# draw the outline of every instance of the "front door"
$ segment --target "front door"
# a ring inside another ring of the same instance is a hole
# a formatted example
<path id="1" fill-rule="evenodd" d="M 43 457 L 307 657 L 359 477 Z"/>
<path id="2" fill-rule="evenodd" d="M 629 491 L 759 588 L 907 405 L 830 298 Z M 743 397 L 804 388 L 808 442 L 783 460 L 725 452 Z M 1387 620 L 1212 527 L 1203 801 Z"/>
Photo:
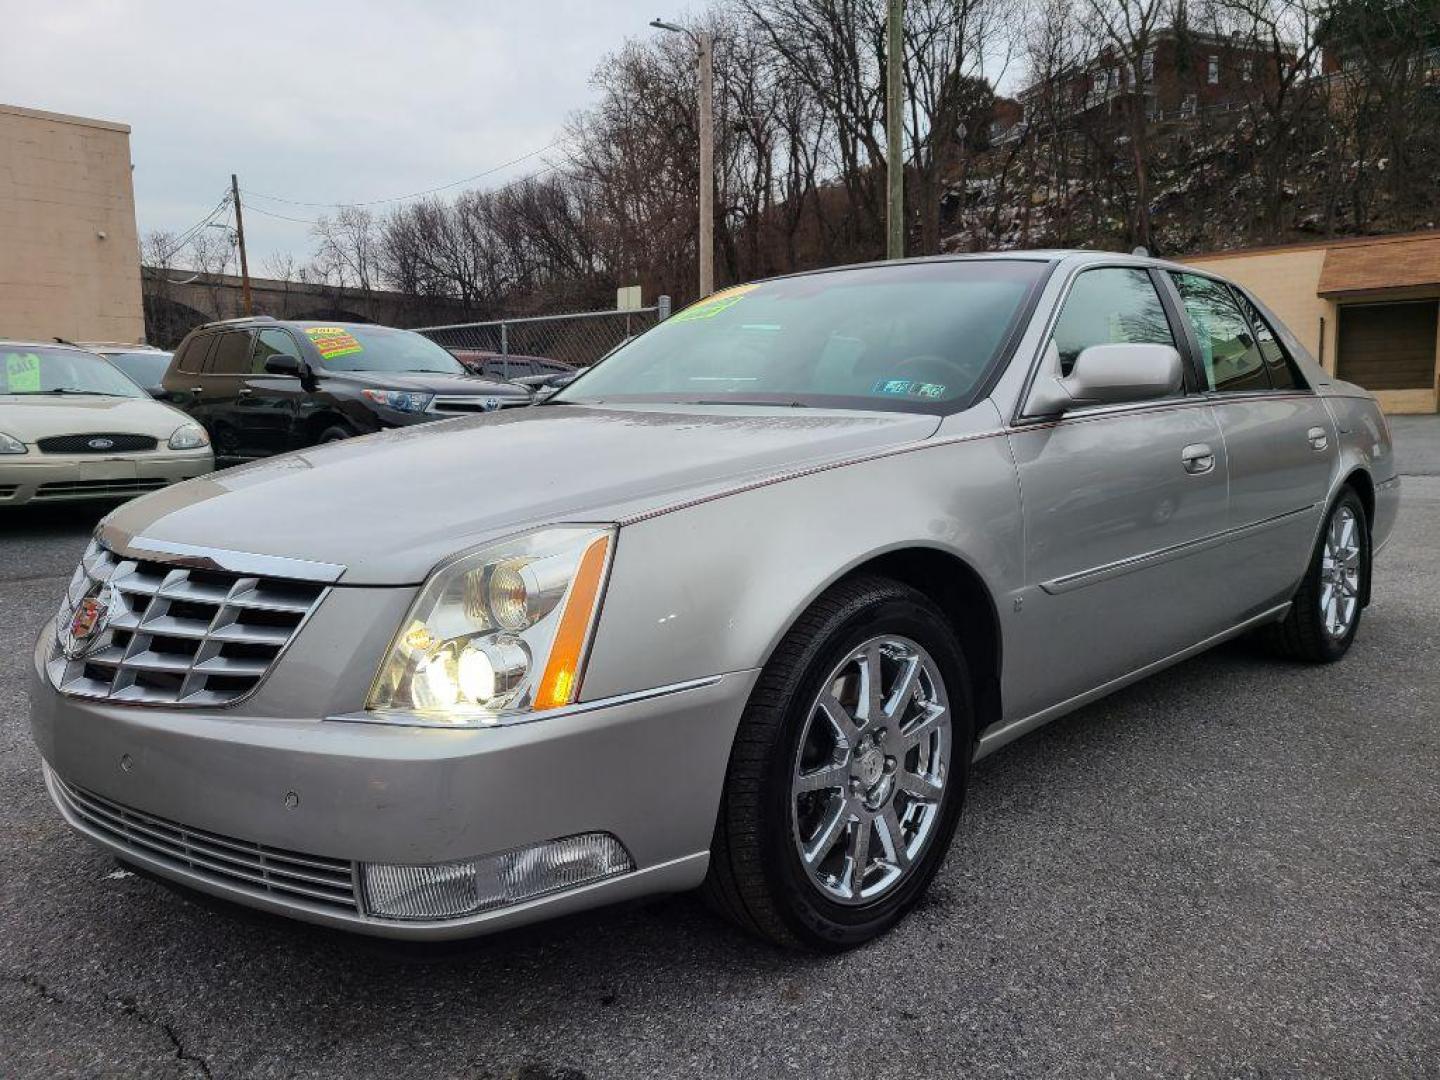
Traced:
<path id="1" fill-rule="evenodd" d="M 255 336 L 243 394 L 236 404 L 237 414 L 241 419 L 242 455 L 251 458 L 268 456 L 286 451 L 299 444 L 294 435 L 300 401 L 307 395 L 298 377 L 268 373 L 264 364 L 271 356 L 286 355 L 300 359 L 300 347 L 288 331 L 278 327 L 260 329 Z"/>
<path id="2" fill-rule="evenodd" d="M 1215 538 L 1227 528 L 1226 449 L 1212 411 L 1198 393 L 1183 392 L 1163 401 L 1073 411 L 1055 420 L 1017 425 L 1010 434 L 1023 504 L 1026 589 L 1012 647 L 1007 645 L 1005 698 L 1008 718 L 1019 719 L 1064 702 L 1182 650 L 1231 625 L 1230 613 L 1216 586 Z M 1183 347 L 1149 272 L 1132 267 L 1090 269 L 1078 276 L 1065 301 L 1051 339 L 1066 371 L 1084 347 L 1108 343 L 1158 343 Z"/>

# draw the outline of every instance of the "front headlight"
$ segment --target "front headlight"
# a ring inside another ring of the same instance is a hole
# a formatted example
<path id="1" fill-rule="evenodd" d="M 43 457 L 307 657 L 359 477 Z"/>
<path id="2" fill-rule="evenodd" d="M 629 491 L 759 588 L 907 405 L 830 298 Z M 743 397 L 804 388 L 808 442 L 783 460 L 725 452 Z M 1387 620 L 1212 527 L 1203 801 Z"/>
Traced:
<path id="1" fill-rule="evenodd" d="M 362 395 L 369 400 L 397 411 L 412 413 L 423 413 L 434 397 L 430 393 L 366 389 L 362 389 Z"/>
<path id="2" fill-rule="evenodd" d="M 168 441 L 169 448 L 173 450 L 188 450 L 202 448 L 209 445 L 210 441 L 207 433 L 203 427 L 194 423 L 187 423 L 176 429 Z"/>
<path id="3" fill-rule="evenodd" d="M 27 449 L 24 443 L 17 439 L 5 433 L 0 433 L 0 454 L 15 455 L 23 454 L 27 453 Z"/>
<path id="4" fill-rule="evenodd" d="M 401 724 L 471 727 L 493 725 L 510 716 L 569 705 L 576 697 L 613 545 L 614 530 L 585 527 L 557 527 L 531 533 L 461 556 L 432 574 L 406 616 L 373 685 L 366 708 L 372 719 Z"/>

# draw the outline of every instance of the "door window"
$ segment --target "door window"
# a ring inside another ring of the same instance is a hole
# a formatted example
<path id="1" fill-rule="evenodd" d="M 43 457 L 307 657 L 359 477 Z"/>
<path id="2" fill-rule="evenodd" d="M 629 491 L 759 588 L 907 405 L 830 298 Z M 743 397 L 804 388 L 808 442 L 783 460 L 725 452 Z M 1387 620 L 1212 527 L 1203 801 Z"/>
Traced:
<path id="1" fill-rule="evenodd" d="M 215 340 L 216 335 L 206 334 L 188 338 L 183 344 L 176 358 L 176 366 L 178 371 L 191 374 L 200 374 L 204 369 L 204 362 Z"/>
<path id="2" fill-rule="evenodd" d="M 1247 297 L 1237 291 L 1236 295 L 1254 331 L 1258 347 L 1267 367 L 1272 385 L 1277 389 L 1306 389 L 1304 382 L 1283 344 L 1265 319 Z"/>
<path id="3" fill-rule="evenodd" d="M 1161 344 L 1175 346 L 1175 340 L 1159 297 L 1148 273 L 1142 269 L 1113 267 L 1085 271 L 1075 281 L 1056 324 L 1052 339 L 1059 352 L 1062 374 L 1069 375 L 1080 352 L 1091 346 L 1105 344 Z"/>
<path id="4" fill-rule="evenodd" d="M 259 330 L 255 338 L 251 356 L 250 373 L 255 374 L 265 374 L 265 363 L 271 356 L 284 355 L 299 358 L 299 350 L 293 338 L 284 330 L 273 328 Z"/>
<path id="5" fill-rule="evenodd" d="M 229 331 L 219 335 L 219 341 L 210 355 L 207 374 L 216 375 L 243 375 L 250 371 L 250 331 Z"/>
<path id="6" fill-rule="evenodd" d="M 1174 273 L 1173 277 L 1198 342 L 1206 389 L 1223 392 L 1270 390 L 1271 384 L 1264 360 L 1247 321 L 1226 285 L 1216 280 L 1192 274 Z"/>

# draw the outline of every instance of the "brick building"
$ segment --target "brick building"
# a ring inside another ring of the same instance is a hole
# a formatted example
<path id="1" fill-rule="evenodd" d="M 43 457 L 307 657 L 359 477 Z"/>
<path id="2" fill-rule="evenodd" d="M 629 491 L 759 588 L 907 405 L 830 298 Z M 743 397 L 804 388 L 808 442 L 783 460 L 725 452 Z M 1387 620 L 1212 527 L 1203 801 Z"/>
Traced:
<path id="1" fill-rule="evenodd" d="M 1280 77 L 1272 51 L 1235 36 L 1226 37 L 1168 28 L 1157 31 L 1140 59 L 1138 79 L 1132 62 L 1111 45 L 1089 60 L 1023 89 L 1017 97 L 1024 108 L 1023 122 L 1032 126 L 1089 123 L 1139 107 L 1153 118 L 1181 118 L 1205 110 L 1231 107 L 1252 99 L 1266 81 L 1272 84 Z"/>
<path id="2" fill-rule="evenodd" d="M 140 341 L 144 333 L 139 250 L 131 172 L 129 129 L 126 125 L 0 104 L 0 337 L 47 339 Z"/>

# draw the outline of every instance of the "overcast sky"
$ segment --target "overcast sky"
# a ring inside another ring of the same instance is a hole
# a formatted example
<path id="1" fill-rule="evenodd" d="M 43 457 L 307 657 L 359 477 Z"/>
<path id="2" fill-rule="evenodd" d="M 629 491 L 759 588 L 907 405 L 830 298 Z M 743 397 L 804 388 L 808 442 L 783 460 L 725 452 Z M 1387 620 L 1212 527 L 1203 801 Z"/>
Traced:
<path id="1" fill-rule="evenodd" d="M 159 0 L 0 0 L 0 102 L 129 123 L 139 229 L 182 231 L 205 216 L 221 198 L 232 172 L 239 173 L 253 274 L 264 275 L 267 255 L 290 250 L 300 259 L 310 251 L 309 226 L 262 215 L 261 211 L 312 219 L 324 209 L 244 196 L 247 190 L 317 203 L 381 199 L 453 182 L 540 149 L 560 137 L 567 116 L 592 100 L 589 78 L 598 61 L 630 37 L 651 34 L 649 19 L 682 15 L 686 5 L 658 0 L 265 0 L 231 3 Z M 542 169 L 557 156 L 553 150 L 488 176 L 476 186 L 494 185 Z"/>

